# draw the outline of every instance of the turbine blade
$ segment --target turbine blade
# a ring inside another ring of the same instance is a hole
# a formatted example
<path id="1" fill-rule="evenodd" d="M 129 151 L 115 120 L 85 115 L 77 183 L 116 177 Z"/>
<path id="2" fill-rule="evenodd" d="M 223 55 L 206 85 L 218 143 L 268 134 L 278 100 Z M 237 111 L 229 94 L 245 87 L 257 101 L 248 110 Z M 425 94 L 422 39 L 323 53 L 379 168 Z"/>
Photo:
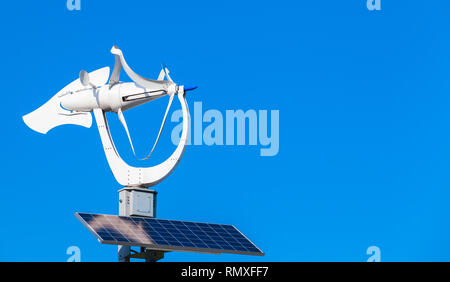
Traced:
<path id="1" fill-rule="evenodd" d="M 112 75 L 111 76 L 109 82 L 109 89 L 111 89 L 114 85 L 118 83 L 120 78 L 120 74 L 122 67 L 120 56 L 116 55 L 114 55 L 115 57 L 115 63 Z"/>
<path id="2" fill-rule="evenodd" d="M 167 67 L 164 67 L 165 74 L 167 78 L 170 82 L 174 82 L 173 81 L 170 76 L 169 74 L 170 72 Z"/>
<path id="3" fill-rule="evenodd" d="M 160 72 L 158 77 L 157 80 L 164 80 L 165 74 L 164 68 L 163 70 L 162 68 L 161 72 Z"/>
<path id="4" fill-rule="evenodd" d="M 172 103 L 174 96 L 175 95 L 171 95 L 169 99 L 169 101 L 166 110 L 161 126 L 156 140 L 152 148 L 152 149 L 149 154 L 144 158 L 140 160 L 145 160 L 149 158 L 153 152 L 158 142 L 165 124 L 166 119 Z"/>
<path id="5" fill-rule="evenodd" d="M 134 155 L 136 156 L 136 155 L 130 134 L 128 129 L 127 124 L 125 120 L 125 118 L 122 112 L 121 108 L 119 108 L 117 113 L 118 115 L 118 117 L 124 128 L 127 134 L 132 150 Z"/>
<path id="6" fill-rule="evenodd" d="M 122 66 L 125 71 L 130 78 L 136 83 L 141 86 L 145 88 L 154 89 L 160 89 L 165 86 L 167 87 L 170 83 L 171 82 L 165 81 L 161 81 L 148 79 L 141 76 L 134 72 L 128 65 L 125 60 L 122 52 L 117 46 L 113 46 L 112 50 L 111 48 L 111 53 L 113 54 L 119 59 Z"/>

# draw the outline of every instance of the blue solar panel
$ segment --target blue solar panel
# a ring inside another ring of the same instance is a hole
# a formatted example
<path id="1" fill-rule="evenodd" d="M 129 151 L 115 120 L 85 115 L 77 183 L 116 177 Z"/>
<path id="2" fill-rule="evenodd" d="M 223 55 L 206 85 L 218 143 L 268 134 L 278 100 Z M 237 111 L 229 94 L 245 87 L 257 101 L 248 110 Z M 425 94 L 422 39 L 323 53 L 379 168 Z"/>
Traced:
<path id="1" fill-rule="evenodd" d="M 230 253 L 254 255 L 264 255 L 264 253 L 232 225 L 191 222 L 138 217 L 131 217 L 111 215 L 82 213 L 75 213 L 79 220 L 98 238 L 101 243 L 134 246 L 140 246 L 155 250 L 172 251 L 185 251 L 215 253 Z"/>

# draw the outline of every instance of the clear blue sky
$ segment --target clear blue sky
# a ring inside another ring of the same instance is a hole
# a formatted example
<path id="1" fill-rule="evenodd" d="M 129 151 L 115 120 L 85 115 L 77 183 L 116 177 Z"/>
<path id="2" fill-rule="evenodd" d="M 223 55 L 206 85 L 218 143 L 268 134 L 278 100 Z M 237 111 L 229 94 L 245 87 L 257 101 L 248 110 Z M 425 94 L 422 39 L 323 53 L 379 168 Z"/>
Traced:
<path id="1" fill-rule="evenodd" d="M 448 1 L 382 1 L 382 11 L 367 11 L 365 0 L 345 1 L 95 1 L 81 0 L 82 11 L 67 11 L 65 1 L 4 1 L 0 10 L 2 105 L 0 239 L 0 261 L 66 261 L 66 248 L 73 245 L 80 247 L 82 261 L 116 261 L 116 247 L 100 245 L 72 214 L 77 211 L 116 214 L 119 186 L 109 171 L 95 124 L 89 129 L 76 126 L 62 126 L 43 136 L 27 128 L 20 118 L 39 106 L 76 78 L 81 69 L 92 70 L 114 64 L 110 49 L 115 43 L 123 50 L 130 65 L 142 76 L 157 77 L 162 62 L 168 65 L 176 81 L 200 86 L 187 96 L 192 109 L 194 101 L 202 101 L 204 108 L 224 112 L 228 109 L 280 110 L 280 151 L 275 157 L 260 157 L 258 146 L 189 146 L 179 166 L 168 179 L 154 188 L 158 191 L 158 218 L 233 224 L 267 253 L 265 257 L 168 253 L 165 261 L 366 261 L 366 248 L 373 245 L 380 247 L 382 261 L 450 260 L 450 22 Z M 166 102 L 165 98 L 125 113 L 140 155 L 145 154 L 154 141 Z M 115 115 L 109 115 L 114 138 L 122 155 L 128 160 L 132 158 L 126 137 Z M 147 165 L 158 163 L 173 149 L 169 135 L 175 123 L 168 123 L 155 156 Z"/>

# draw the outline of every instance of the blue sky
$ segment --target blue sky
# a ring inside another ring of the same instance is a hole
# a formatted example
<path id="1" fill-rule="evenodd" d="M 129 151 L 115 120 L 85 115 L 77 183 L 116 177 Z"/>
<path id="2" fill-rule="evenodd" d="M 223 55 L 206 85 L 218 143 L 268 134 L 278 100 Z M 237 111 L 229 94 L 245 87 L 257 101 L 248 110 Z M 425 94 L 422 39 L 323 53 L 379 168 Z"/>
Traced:
<path id="1" fill-rule="evenodd" d="M 61 126 L 43 136 L 30 130 L 20 118 L 41 105 L 78 76 L 80 69 L 91 71 L 115 63 L 109 49 L 116 44 L 123 50 L 129 64 L 138 74 L 156 78 L 162 62 L 168 66 L 175 81 L 200 86 L 187 96 L 191 110 L 195 101 L 202 101 L 204 110 L 215 109 L 224 112 L 229 109 L 280 110 L 280 148 L 276 157 L 260 157 L 260 146 L 189 146 L 179 166 L 173 174 L 155 188 L 158 192 L 158 218 L 233 224 L 265 251 L 265 257 L 168 253 L 165 261 L 366 261 L 366 248 L 373 245 L 380 247 L 383 261 L 438 261 L 450 259 L 450 133 L 450 59 L 449 2 L 445 1 L 382 1 L 382 11 L 367 11 L 365 0 L 351 1 L 97 1 L 81 0 L 81 11 L 67 11 L 65 1 L 5 1 L 0 12 L 2 66 L 0 73 L 3 89 L 2 110 L 1 169 L 2 185 L 0 261 L 65 261 L 68 246 L 79 246 L 82 261 L 116 261 L 116 247 L 100 245 L 72 214 L 77 211 L 116 214 L 119 186 L 108 168 L 96 127 Z M 139 154 L 144 155 L 153 142 L 167 102 L 165 98 L 125 112 Z M 116 115 L 109 116 L 114 138 L 123 157 L 131 162 L 131 151 Z M 158 163 L 174 149 L 169 133 L 176 124 L 168 123 L 154 157 L 146 165 Z"/>

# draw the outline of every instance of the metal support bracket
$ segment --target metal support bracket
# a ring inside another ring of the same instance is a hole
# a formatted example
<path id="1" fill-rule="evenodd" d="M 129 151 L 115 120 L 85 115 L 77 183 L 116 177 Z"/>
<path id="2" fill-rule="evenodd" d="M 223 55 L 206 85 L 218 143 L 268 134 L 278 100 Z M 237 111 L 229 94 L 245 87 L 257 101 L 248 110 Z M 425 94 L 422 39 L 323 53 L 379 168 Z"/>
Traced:
<path id="1" fill-rule="evenodd" d="M 145 259 L 145 262 L 155 262 L 163 258 L 165 253 L 164 251 L 153 250 L 149 250 L 143 247 L 141 247 L 141 251 L 138 253 L 131 254 L 130 253 L 129 258 L 141 259 Z"/>

